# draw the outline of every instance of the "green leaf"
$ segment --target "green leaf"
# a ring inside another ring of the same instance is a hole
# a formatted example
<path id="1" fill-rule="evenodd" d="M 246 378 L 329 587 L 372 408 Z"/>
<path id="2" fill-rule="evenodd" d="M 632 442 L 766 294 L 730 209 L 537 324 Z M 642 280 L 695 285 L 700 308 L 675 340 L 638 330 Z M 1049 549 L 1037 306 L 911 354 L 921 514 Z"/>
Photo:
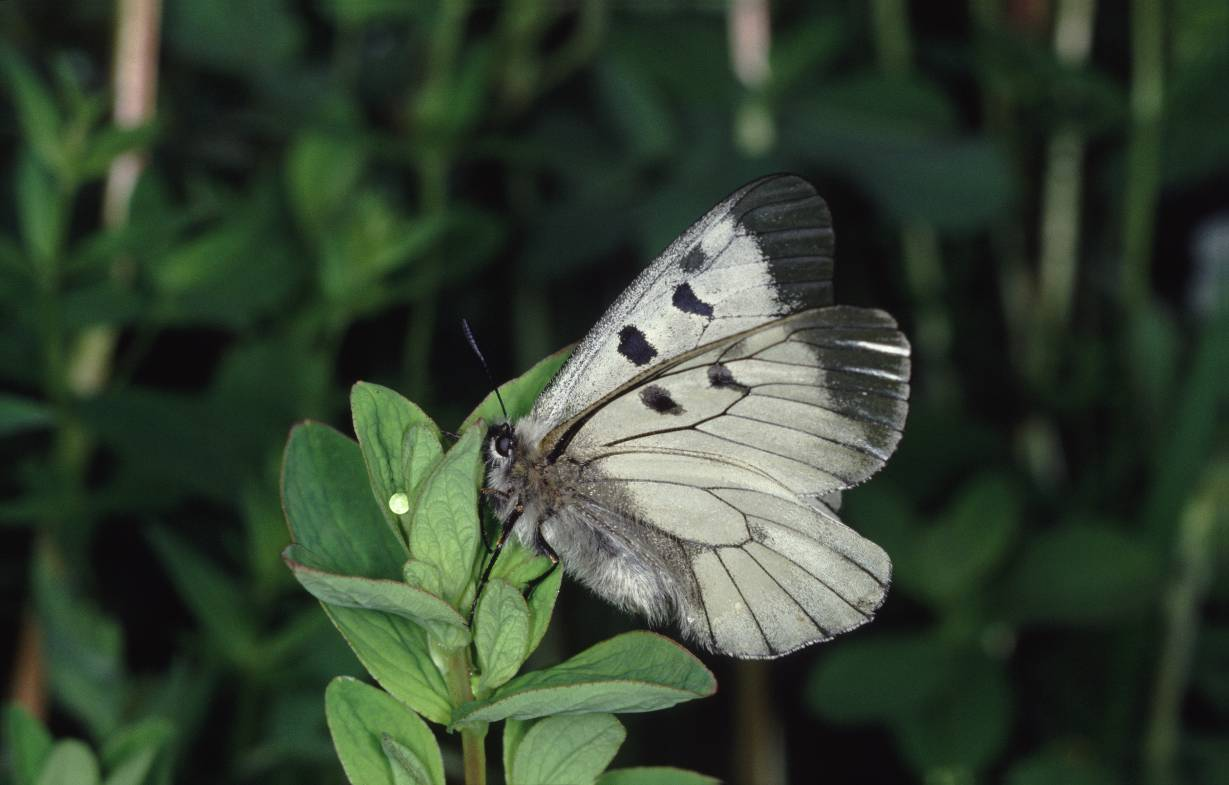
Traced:
<path id="1" fill-rule="evenodd" d="M 393 739 L 389 734 L 385 733 L 381 738 L 381 746 L 389 762 L 394 782 L 398 785 L 431 785 L 431 779 L 429 771 L 413 751 Z"/>
<path id="2" fill-rule="evenodd" d="M 973 594 L 1004 556 L 1018 531 L 1021 503 L 1018 492 L 1006 479 L 988 474 L 970 483 L 934 525 L 924 530 L 899 566 L 900 582 L 912 593 L 937 607 L 949 606 Z"/>
<path id="3" fill-rule="evenodd" d="M 811 709 L 827 721 L 839 724 L 860 724 L 888 722 L 910 715 L 939 692 L 948 681 L 955 676 L 953 653 L 937 637 L 902 634 L 880 634 L 869 638 L 855 638 L 823 651 L 806 684 L 805 697 Z"/>
<path id="4" fill-rule="evenodd" d="M 335 574 L 321 568 L 311 552 L 300 545 L 289 545 L 283 553 L 283 558 L 303 587 L 321 602 L 334 606 L 364 609 L 389 613 L 417 623 L 437 622 L 462 628 L 466 627 L 466 622 L 455 609 L 437 597 L 398 581 Z"/>
<path id="5" fill-rule="evenodd" d="M 536 650 L 546 633 L 561 586 L 564 572 L 561 567 L 556 567 L 551 574 L 541 580 L 532 590 L 528 598 L 530 618 L 529 643 L 526 654 L 526 658 Z"/>
<path id="6" fill-rule="evenodd" d="M 548 558 L 537 554 L 521 545 L 517 538 L 509 537 L 492 570 L 491 577 L 501 578 L 514 586 L 525 587 L 532 581 L 544 575 L 553 566 Z"/>
<path id="7" fill-rule="evenodd" d="M 155 527 L 148 530 L 147 537 L 178 593 L 207 633 L 211 641 L 229 656 L 233 663 L 248 664 L 256 649 L 256 623 L 249 610 L 249 604 L 242 588 L 229 572 L 218 567 L 163 527 Z"/>
<path id="8" fill-rule="evenodd" d="M 387 524 L 374 501 L 358 444 L 329 427 L 314 423 L 298 425 L 292 432 L 285 453 L 282 486 L 283 503 L 294 541 L 313 553 L 330 572 L 373 578 L 399 579 L 408 554 L 404 546 Z"/>
<path id="9" fill-rule="evenodd" d="M 967 768 L 976 771 L 983 769 L 995 760 L 1007 742 L 1012 710 L 1011 690 L 1000 664 L 980 655 L 965 656 L 957 666 L 957 677 L 897 727 L 897 737 L 906 756 L 919 772 L 940 768 Z"/>
<path id="10" fill-rule="evenodd" d="M 28 64 L 12 49 L 7 46 L 0 46 L 0 68 L 3 72 L 22 130 L 23 137 L 38 154 L 45 164 L 55 167 L 62 165 L 63 153 L 60 139 L 61 117 L 51 94 Z"/>
<path id="11" fill-rule="evenodd" d="M 721 781 L 716 778 L 690 771 L 669 767 L 636 767 L 607 771 L 598 778 L 597 785 L 720 785 Z"/>
<path id="12" fill-rule="evenodd" d="M 77 175 L 84 180 L 93 179 L 107 172 L 112 162 L 119 156 L 127 152 L 144 150 L 150 147 L 156 139 L 159 129 L 156 123 L 148 122 L 140 126 L 124 128 L 111 126 L 99 129 L 93 133 L 88 141 L 88 147 L 79 165 Z"/>
<path id="13" fill-rule="evenodd" d="M 528 414 L 539 394 L 571 354 L 572 347 L 568 346 L 540 361 L 524 374 L 502 385 L 498 388 L 508 412 L 508 417 L 514 421 Z M 462 425 L 462 430 L 468 429 L 480 419 L 488 423 L 503 420 L 503 412 L 493 391 L 466 417 Z"/>
<path id="14" fill-rule="evenodd" d="M 49 426 L 54 422 L 54 415 L 51 407 L 40 401 L 13 395 L 0 393 L 0 437 Z"/>
<path id="15" fill-rule="evenodd" d="M 52 748 L 52 737 L 40 721 L 17 704 L 8 704 L 4 711 L 4 736 L 9 764 L 9 768 L 12 774 L 14 785 L 34 785 Z"/>
<path id="16" fill-rule="evenodd" d="M 479 523 L 477 515 L 477 488 L 483 469 L 479 455 L 482 433 L 471 427 L 447 453 L 432 473 L 425 479 L 415 505 L 409 539 L 410 550 L 415 558 L 435 566 L 440 570 L 443 597 L 457 607 L 472 579 L 473 566 L 479 547 Z"/>
<path id="17" fill-rule="evenodd" d="M 317 238 L 334 226 L 338 213 L 348 205 L 366 164 L 366 154 L 361 144 L 353 137 L 326 134 L 314 131 L 306 131 L 291 146 L 285 170 L 289 199 L 301 227 L 310 235 Z"/>
<path id="18" fill-rule="evenodd" d="M 70 739 L 56 743 L 47 758 L 39 777 L 36 781 L 37 785 L 99 785 L 100 775 L 98 763 L 94 754 L 87 745 L 80 741 Z"/>
<path id="19" fill-rule="evenodd" d="M 127 687 L 123 666 L 123 641 L 121 627 L 115 620 L 103 614 L 73 591 L 71 578 L 60 559 L 53 556 L 48 546 L 39 548 L 34 567 L 34 599 L 42 626 L 51 686 L 60 704 L 84 723 L 93 737 L 106 737 L 118 726 Z"/>
<path id="20" fill-rule="evenodd" d="M 64 240 L 66 203 L 51 173 L 33 155 L 20 155 L 16 169 L 17 208 L 22 235 L 28 255 L 45 271 L 59 261 L 59 252 Z"/>
<path id="21" fill-rule="evenodd" d="M 527 656 L 530 630 L 530 611 L 524 598 L 518 589 L 499 579 L 492 579 L 487 584 L 478 602 L 474 622 L 474 645 L 480 674 L 475 690 L 477 694 L 484 695 L 505 683 L 514 676 Z"/>
<path id="22" fill-rule="evenodd" d="M 626 732 L 621 723 L 611 714 L 588 714 L 576 717 L 554 716 L 537 721 L 522 734 L 511 760 L 511 765 L 506 773 L 508 785 L 556 785 L 560 783 L 583 785 L 592 784 L 610 762 L 626 737 Z"/>
<path id="23" fill-rule="evenodd" d="M 151 785 L 158 772 L 169 764 L 169 756 L 163 756 L 158 767 L 159 756 L 170 748 L 175 738 L 175 726 L 168 718 L 152 717 L 121 729 L 106 741 L 101 751 L 101 758 L 105 769 L 110 772 L 104 781 L 104 785 Z"/>
<path id="24" fill-rule="evenodd" d="M 400 519 L 389 507 L 390 497 L 399 492 L 412 493 L 414 486 L 406 484 L 405 461 L 409 458 L 404 451 L 411 427 L 423 426 L 416 438 L 425 443 L 433 440 L 439 453 L 439 429 L 420 408 L 389 388 L 360 381 L 351 388 L 351 407 L 353 423 L 370 479 L 371 490 L 384 517 L 399 535 L 405 537 L 402 533 Z M 430 454 L 429 448 L 423 446 L 423 459 Z"/>
<path id="25" fill-rule="evenodd" d="M 393 696 L 427 718 L 442 725 L 450 721 L 452 708 L 447 686 L 430 653 L 427 632 L 421 627 L 399 617 L 384 613 L 324 605 L 326 612 L 366 670 Z"/>
<path id="26" fill-rule="evenodd" d="M 631 632 L 604 641 L 554 667 L 525 674 L 510 681 L 485 700 L 469 703 L 455 711 L 454 724 L 495 721 L 510 718 L 530 718 L 556 714 L 578 714 L 600 712 L 641 712 L 662 709 L 684 701 L 712 695 L 716 689 L 715 678 L 698 659 L 680 645 L 662 636 L 647 632 Z"/>
<path id="27" fill-rule="evenodd" d="M 375 506 L 358 445 L 325 425 L 310 423 L 295 427 L 287 444 L 282 483 L 283 504 L 296 543 L 312 553 L 318 567 L 340 575 L 395 579 L 400 578 L 407 553 Z M 327 613 L 363 665 L 389 693 L 435 722 L 448 723 L 451 711 L 447 688 L 429 653 L 426 631 L 403 618 L 369 610 L 324 606 Z"/>
<path id="28" fill-rule="evenodd" d="M 416 498 L 422 482 L 442 459 L 443 451 L 436 426 L 432 422 L 431 426 L 419 425 L 412 425 L 406 432 L 402 448 L 401 478 L 411 502 Z"/>
<path id="29" fill-rule="evenodd" d="M 440 749 L 432 731 L 421 719 L 391 696 L 371 686 L 347 677 L 338 677 L 331 681 L 325 693 L 326 717 L 338 756 L 349 781 L 355 785 L 396 785 L 384 741 L 386 737 L 412 754 L 428 776 L 427 785 L 444 785 L 445 779 Z"/>
<path id="30" fill-rule="evenodd" d="M 1111 523 L 1092 520 L 1074 520 L 1042 533 L 1028 542 L 1018 562 L 1008 573 L 1004 602 L 1008 613 L 1015 621 L 1079 625 L 1114 622 L 1126 618 L 1138 618 L 1155 607 L 1158 601 L 1162 569 L 1157 553 L 1138 539 L 1130 536 Z"/>
<path id="31" fill-rule="evenodd" d="M 1073 749 L 1067 752 L 1057 749 L 1049 749 L 1023 759 L 1013 764 L 1006 774 L 1005 785 L 1053 785 L 1058 782 L 1064 785 L 1112 785 L 1118 780 L 1094 759 L 1089 756 L 1089 750 Z"/>
<path id="32" fill-rule="evenodd" d="M 512 761 L 524 736 L 533 725 L 536 720 L 525 720 L 509 719 L 505 722 L 502 740 L 502 759 L 505 775 L 505 779 L 512 766 Z"/>

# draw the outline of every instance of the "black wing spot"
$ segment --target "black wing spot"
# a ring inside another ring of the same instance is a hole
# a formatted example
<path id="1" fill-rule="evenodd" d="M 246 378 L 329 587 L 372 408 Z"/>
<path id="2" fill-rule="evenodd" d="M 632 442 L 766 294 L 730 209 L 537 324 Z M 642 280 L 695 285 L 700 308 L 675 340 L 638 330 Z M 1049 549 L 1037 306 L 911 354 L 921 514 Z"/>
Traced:
<path id="1" fill-rule="evenodd" d="M 645 406 L 652 410 L 661 414 L 680 415 L 684 413 L 685 409 L 673 399 L 665 388 L 657 385 L 650 385 L 640 390 L 640 397 Z"/>
<path id="2" fill-rule="evenodd" d="M 703 252 L 698 242 L 679 262 L 679 266 L 684 272 L 691 273 L 699 271 L 707 265 L 708 259 L 707 255 Z"/>
<path id="3" fill-rule="evenodd" d="M 621 329 L 619 336 L 618 352 L 636 365 L 641 366 L 650 362 L 659 352 L 648 342 L 643 332 L 634 326 L 628 325 Z"/>
<path id="4" fill-rule="evenodd" d="M 750 388 L 737 382 L 728 367 L 720 363 L 716 363 L 708 368 L 707 376 L 711 387 L 722 389 L 733 389 L 742 392 L 749 392 Z"/>
<path id="5" fill-rule="evenodd" d="M 714 311 L 712 306 L 702 301 L 698 298 L 689 284 L 685 282 L 675 288 L 672 298 L 672 304 L 678 309 L 688 313 L 707 317 L 711 317 Z"/>

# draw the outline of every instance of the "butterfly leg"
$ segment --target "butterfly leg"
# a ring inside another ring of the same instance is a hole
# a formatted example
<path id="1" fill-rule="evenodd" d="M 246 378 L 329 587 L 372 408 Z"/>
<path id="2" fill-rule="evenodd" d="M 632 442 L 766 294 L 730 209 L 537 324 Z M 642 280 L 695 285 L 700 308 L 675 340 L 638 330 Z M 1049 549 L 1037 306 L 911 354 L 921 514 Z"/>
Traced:
<path id="1" fill-rule="evenodd" d="M 531 597 L 536 588 L 559 567 L 560 559 L 558 555 L 542 536 L 540 530 L 537 536 L 535 545 L 537 550 L 551 560 L 551 567 L 539 576 L 530 581 L 527 587 L 526 596 Z"/>
<path id="2" fill-rule="evenodd" d="M 469 614 L 469 624 L 472 625 L 477 603 L 485 586 L 489 579 L 494 566 L 513 528 L 520 517 L 523 510 L 517 507 L 503 524 L 500 534 L 489 559 L 486 564 L 476 590 Z"/>
<path id="3" fill-rule="evenodd" d="M 487 487 L 479 488 L 479 494 L 486 496 L 496 496 L 502 499 L 507 499 L 508 493 L 495 488 Z M 484 525 L 480 538 L 484 547 L 489 555 L 495 552 L 495 546 L 488 542 L 486 537 L 485 526 Z"/>

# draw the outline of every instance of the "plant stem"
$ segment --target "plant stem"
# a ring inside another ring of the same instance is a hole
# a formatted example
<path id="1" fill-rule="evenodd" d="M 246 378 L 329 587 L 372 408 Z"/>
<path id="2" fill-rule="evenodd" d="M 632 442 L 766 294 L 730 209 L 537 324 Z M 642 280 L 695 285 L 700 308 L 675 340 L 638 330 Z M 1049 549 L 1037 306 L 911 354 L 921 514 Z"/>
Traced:
<path id="1" fill-rule="evenodd" d="M 156 104 L 161 0 L 118 0 L 112 74 L 113 101 L 113 122 L 117 128 L 136 128 L 150 121 L 154 114 Z M 75 343 L 68 371 L 68 383 L 77 395 L 88 396 L 98 393 L 108 381 L 119 333 L 112 325 L 86 327 Z M 129 151 L 119 155 L 111 162 L 104 190 L 102 212 L 103 225 L 111 230 L 128 223 L 131 198 L 146 162 L 143 151 Z M 120 258 L 113 263 L 112 274 L 122 282 L 132 277 L 131 260 Z"/>
<path id="2" fill-rule="evenodd" d="M 953 331 L 942 301 L 944 282 L 941 251 L 936 231 L 929 222 L 915 219 L 905 221 L 901 231 L 901 249 L 906 276 L 918 309 L 917 319 L 919 352 L 930 370 L 930 392 L 939 400 L 949 400 L 956 392 L 954 377 L 948 361 Z M 912 46 L 907 6 L 904 0 L 873 0 L 871 7 L 875 48 L 880 68 L 887 75 L 898 78 L 906 77 L 912 67 Z"/>
<path id="3" fill-rule="evenodd" d="M 1049 356 L 1054 340 L 1066 328 L 1071 312 L 1077 274 L 1081 216 L 1082 171 L 1086 135 L 1072 122 L 1063 122 L 1049 139 L 1042 193 L 1039 278 L 1039 304 L 1048 329 L 1036 339 L 1046 344 L 1045 356 Z M 1054 28 L 1054 49 L 1059 62 L 1073 70 L 1083 67 L 1090 55 L 1096 0 L 1062 0 L 1058 3 Z"/>
<path id="4" fill-rule="evenodd" d="M 1132 75 L 1130 103 L 1132 118 L 1132 128 L 1128 151 L 1124 201 L 1121 288 L 1124 308 L 1129 310 L 1140 305 L 1147 297 L 1156 205 L 1160 178 L 1163 104 L 1164 100 L 1164 34 L 1163 3 L 1158 0 L 1133 0 L 1131 7 L 1131 57 Z"/>
<path id="5" fill-rule="evenodd" d="M 1144 746 L 1145 768 L 1148 782 L 1154 785 L 1170 785 L 1178 781 L 1176 757 L 1180 728 L 1180 708 L 1190 670 L 1190 662 L 1199 625 L 1200 606 L 1211 582 L 1215 549 L 1212 542 L 1218 511 L 1226 503 L 1224 488 L 1229 486 L 1229 463 L 1215 465 L 1206 476 L 1203 491 L 1195 496 L 1184 512 L 1180 526 L 1176 558 L 1176 574 L 1164 604 L 1167 626 L 1154 686 L 1152 711 Z"/>
<path id="6" fill-rule="evenodd" d="M 486 785 L 485 738 L 488 726 L 483 723 L 476 725 L 467 725 L 461 729 L 462 751 L 464 766 L 464 785 Z M 471 671 L 468 647 L 463 647 L 449 656 L 446 680 L 453 707 L 458 707 L 473 700 L 473 696 L 470 678 Z"/>

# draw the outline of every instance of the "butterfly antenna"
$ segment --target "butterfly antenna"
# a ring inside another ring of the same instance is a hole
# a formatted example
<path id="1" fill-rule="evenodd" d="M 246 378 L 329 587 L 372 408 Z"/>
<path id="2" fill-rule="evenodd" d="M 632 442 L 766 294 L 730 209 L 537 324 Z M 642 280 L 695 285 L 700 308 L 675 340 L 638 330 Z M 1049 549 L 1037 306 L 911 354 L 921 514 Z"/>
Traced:
<path id="1" fill-rule="evenodd" d="M 493 375 L 485 358 L 478 346 L 470 326 L 467 320 L 463 318 L 461 322 L 462 329 L 470 347 L 477 357 L 494 391 L 495 395 L 503 413 L 505 420 L 509 419 L 506 407 L 500 394 L 498 385 L 495 382 Z"/>

